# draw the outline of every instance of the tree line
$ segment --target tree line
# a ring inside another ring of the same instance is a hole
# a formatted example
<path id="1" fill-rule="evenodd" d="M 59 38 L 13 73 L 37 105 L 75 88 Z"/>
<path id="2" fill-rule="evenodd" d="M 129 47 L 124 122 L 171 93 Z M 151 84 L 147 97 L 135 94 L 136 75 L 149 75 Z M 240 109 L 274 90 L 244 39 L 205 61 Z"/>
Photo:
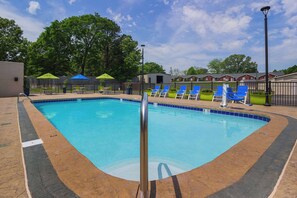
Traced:
<path id="1" fill-rule="evenodd" d="M 103 73 L 107 73 L 113 76 L 120 81 L 125 81 L 138 75 L 141 57 L 140 51 L 138 48 L 138 42 L 132 39 L 131 35 L 120 34 L 121 30 L 119 26 L 114 22 L 95 13 L 94 15 L 90 14 L 86 15 L 69 17 L 61 21 L 54 20 L 48 28 L 47 26 L 35 42 L 30 42 L 22 36 L 23 33 L 20 27 L 15 24 L 16 21 L 0 18 L 0 37 L 1 49 L 0 54 L 1 60 L 8 61 L 16 61 L 25 63 L 25 75 L 32 75 L 37 76 L 49 72 L 57 76 L 79 74 L 96 76 Z"/>
<path id="2" fill-rule="evenodd" d="M 0 17 L 0 60 L 5 61 L 9 61 L 24 62 L 25 68 L 25 75 L 30 75 L 37 76 L 49 72 L 55 75 L 62 76 L 67 76 L 79 73 L 84 75 L 95 76 L 105 73 L 112 75 L 119 81 L 124 81 L 129 80 L 142 73 L 141 60 L 141 51 L 138 47 L 138 42 L 134 40 L 130 35 L 121 34 L 121 28 L 113 21 L 109 19 L 101 17 L 98 13 L 79 16 L 72 16 L 61 21 L 55 20 L 47 27 L 43 31 L 35 42 L 30 42 L 23 36 L 23 32 L 19 26 L 15 24 L 14 20 L 5 19 Z M 213 59 L 208 63 L 207 68 L 191 66 L 186 71 L 181 71 L 177 68 L 169 70 L 171 75 L 192 75 L 210 73 L 252 73 L 257 72 L 257 63 L 252 61 L 250 57 L 243 54 L 233 54 L 223 60 L 221 59 Z M 146 62 L 144 65 L 144 73 L 165 73 L 163 66 L 153 62 Z M 282 71 L 285 73 L 296 71 L 297 65 Z"/>

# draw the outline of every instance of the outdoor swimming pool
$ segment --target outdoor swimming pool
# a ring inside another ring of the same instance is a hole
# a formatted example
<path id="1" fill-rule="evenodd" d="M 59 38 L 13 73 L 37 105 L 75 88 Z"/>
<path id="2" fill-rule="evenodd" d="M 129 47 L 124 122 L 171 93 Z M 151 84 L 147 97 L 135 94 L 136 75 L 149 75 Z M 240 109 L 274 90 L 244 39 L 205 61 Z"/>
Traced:
<path id="1" fill-rule="evenodd" d="M 266 124 L 268 120 L 257 116 L 231 113 L 238 116 L 228 115 L 199 111 L 203 109 L 191 109 L 176 108 L 158 105 L 149 105 L 149 179 L 152 180 L 164 178 L 173 175 L 191 170 L 204 164 L 212 160 L 255 131 Z M 84 155 L 96 166 L 101 170 L 109 174 L 126 179 L 139 181 L 139 165 L 140 103 L 116 99 L 103 99 L 83 100 L 79 99 L 77 100 L 58 102 L 38 102 L 34 104 L 44 115 L 67 139 L 76 149 Z"/>

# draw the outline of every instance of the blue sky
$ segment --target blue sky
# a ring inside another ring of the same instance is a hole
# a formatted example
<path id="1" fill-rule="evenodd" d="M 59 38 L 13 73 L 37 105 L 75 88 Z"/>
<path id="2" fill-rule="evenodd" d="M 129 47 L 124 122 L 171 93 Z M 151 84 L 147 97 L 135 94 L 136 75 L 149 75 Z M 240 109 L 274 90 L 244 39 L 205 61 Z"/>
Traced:
<path id="1" fill-rule="evenodd" d="M 258 71 L 264 71 L 264 17 L 259 8 L 268 5 L 272 7 L 268 15 L 269 47 L 269 71 L 283 69 L 297 64 L 297 0 L 271 0 L 267 1 L 245 0 L 129 0 L 23 0 L 0 0 L 0 16 L 5 18 L 14 19 L 19 26 L 23 29 L 25 37 L 32 41 L 36 40 L 45 27 L 49 26 L 52 21 L 59 20 L 75 15 L 92 14 L 97 12 L 102 16 L 113 20 L 122 28 L 122 33 L 131 35 L 140 45 L 145 43 L 145 62 L 151 61 L 162 65 L 169 73 L 170 67 L 185 70 L 191 66 L 204 67 L 214 58 L 225 58 L 232 54 L 244 54 L 252 57 L 252 60 L 258 62 Z"/>

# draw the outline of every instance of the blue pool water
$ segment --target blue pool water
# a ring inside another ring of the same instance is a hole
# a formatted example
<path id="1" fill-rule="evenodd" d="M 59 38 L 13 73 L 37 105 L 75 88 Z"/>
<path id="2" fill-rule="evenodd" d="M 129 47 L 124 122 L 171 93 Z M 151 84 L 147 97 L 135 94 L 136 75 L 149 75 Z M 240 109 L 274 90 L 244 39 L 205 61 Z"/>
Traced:
<path id="1" fill-rule="evenodd" d="M 93 164 L 106 173 L 129 180 L 139 180 L 139 156 L 140 122 L 140 103 L 115 99 L 98 99 L 96 100 L 80 100 L 34 104 L 44 115 L 67 139 L 75 148 L 89 159 Z M 152 180 L 163 178 L 190 170 L 200 166 L 212 160 L 255 131 L 266 124 L 267 122 L 255 119 L 246 118 L 212 113 L 206 113 L 198 111 L 155 105 L 149 105 L 149 123 L 148 127 L 149 135 L 149 179 Z"/>

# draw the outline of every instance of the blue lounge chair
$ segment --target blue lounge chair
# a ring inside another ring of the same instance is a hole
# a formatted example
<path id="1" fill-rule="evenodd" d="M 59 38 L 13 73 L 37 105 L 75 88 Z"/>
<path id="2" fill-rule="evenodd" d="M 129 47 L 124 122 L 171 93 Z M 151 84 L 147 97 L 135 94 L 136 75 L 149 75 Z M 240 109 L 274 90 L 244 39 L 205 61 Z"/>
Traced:
<path id="1" fill-rule="evenodd" d="M 158 94 L 160 90 L 160 86 L 158 85 L 156 85 L 154 89 L 152 91 L 150 96 L 154 96 L 154 97 Z"/>
<path id="2" fill-rule="evenodd" d="M 217 86 L 217 89 L 213 96 L 212 101 L 217 100 L 222 100 L 223 90 L 223 86 Z"/>
<path id="3" fill-rule="evenodd" d="M 244 97 L 244 104 L 246 104 L 248 92 L 248 86 L 246 85 L 240 85 L 242 86 L 238 86 L 237 90 L 238 91 L 233 94 L 236 95 L 238 97 Z"/>
<path id="4" fill-rule="evenodd" d="M 231 87 L 228 87 L 227 90 L 226 96 L 228 100 L 231 100 L 233 102 L 238 102 L 246 104 L 245 101 L 246 103 L 245 98 L 245 96 L 237 96 L 233 91 Z"/>
<path id="5" fill-rule="evenodd" d="M 180 98 L 181 100 L 186 92 L 187 88 L 187 86 L 185 85 L 180 86 L 180 89 L 177 91 L 175 99 L 176 98 Z"/>
<path id="6" fill-rule="evenodd" d="M 200 92 L 200 86 L 196 85 L 194 87 L 193 85 L 193 90 L 190 90 L 188 97 L 188 100 L 193 99 L 197 100 Z"/>
<path id="7" fill-rule="evenodd" d="M 168 94 L 170 87 L 169 85 L 165 85 L 163 90 L 160 91 L 159 97 L 164 97 L 165 98 Z"/>

